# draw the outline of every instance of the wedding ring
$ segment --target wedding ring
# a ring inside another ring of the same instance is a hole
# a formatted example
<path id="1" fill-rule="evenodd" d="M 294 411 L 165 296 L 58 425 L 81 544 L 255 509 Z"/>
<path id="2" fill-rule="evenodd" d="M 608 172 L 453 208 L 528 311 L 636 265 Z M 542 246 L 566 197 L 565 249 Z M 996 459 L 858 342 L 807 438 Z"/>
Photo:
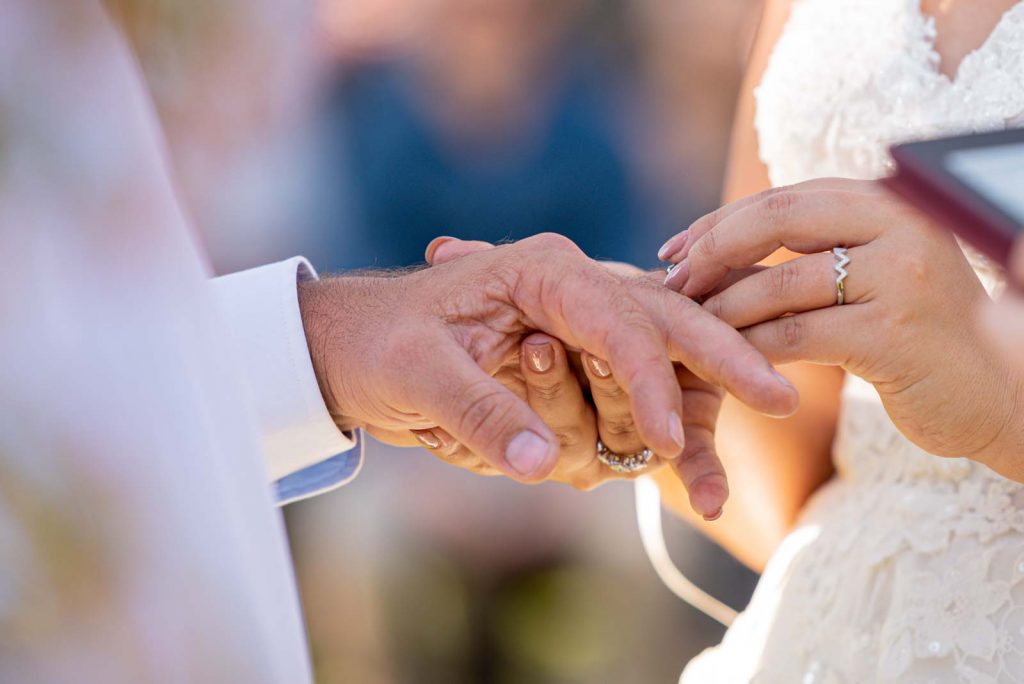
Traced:
<path id="1" fill-rule="evenodd" d="M 845 281 L 848 276 L 848 273 L 845 267 L 850 264 L 850 259 L 847 253 L 847 249 L 842 247 L 835 247 L 832 251 L 835 259 L 835 263 L 833 269 L 836 273 L 837 305 L 844 305 L 846 301 Z"/>
<path id="2" fill-rule="evenodd" d="M 652 449 L 646 448 L 639 452 L 631 454 L 619 454 L 608 449 L 599 439 L 597 445 L 597 454 L 599 461 L 615 472 L 621 474 L 632 474 L 643 470 L 650 464 L 653 454 Z"/>

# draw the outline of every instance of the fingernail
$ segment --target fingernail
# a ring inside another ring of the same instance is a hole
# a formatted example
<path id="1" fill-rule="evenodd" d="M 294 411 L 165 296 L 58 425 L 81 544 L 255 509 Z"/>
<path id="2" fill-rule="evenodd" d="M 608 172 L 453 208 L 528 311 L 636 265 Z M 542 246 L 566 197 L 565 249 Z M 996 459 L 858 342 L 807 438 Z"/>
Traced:
<path id="1" fill-rule="evenodd" d="M 778 371 L 772 368 L 772 373 L 778 381 L 787 387 L 791 389 L 796 389 L 792 382 Z"/>
<path id="2" fill-rule="evenodd" d="M 428 245 L 425 251 L 425 259 L 427 263 L 432 263 L 434 255 L 439 247 L 447 242 L 451 241 L 456 238 L 448 236 L 440 236 L 431 241 Z"/>
<path id="3" fill-rule="evenodd" d="M 592 372 L 597 376 L 601 378 L 607 378 L 611 376 L 612 372 L 607 362 L 597 357 L 588 354 L 587 360 Z"/>
<path id="4" fill-rule="evenodd" d="M 724 510 L 721 506 L 715 513 L 708 515 L 704 515 L 703 519 L 708 522 L 713 522 L 719 519 L 723 514 Z"/>
<path id="5" fill-rule="evenodd" d="M 678 251 L 680 247 L 684 244 L 688 230 L 682 231 L 665 242 L 659 250 L 657 255 L 659 259 L 663 261 L 668 259 L 669 256 Z"/>
<path id="6" fill-rule="evenodd" d="M 439 449 L 442 445 L 442 441 L 436 434 L 429 430 L 424 431 L 414 431 L 414 435 L 419 442 L 425 447 L 429 449 Z"/>
<path id="7" fill-rule="evenodd" d="M 538 344 L 526 343 L 527 358 L 530 366 L 538 373 L 546 373 L 553 366 L 553 351 L 552 346 L 548 343 Z"/>
<path id="8" fill-rule="evenodd" d="M 689 272 L 689 266 L 688 259 L 683 259 L 670 270 L 664 282 L 666 286 L 676 289 L 683 285 L 688 278 Z"/>
<path id="9" fill-rule="evenodd" d="M 523 431 L 514 437 L 508 445 L 506 452 L 506 460 L 512 468 L 522 475 L 530 475 L 543 466 L 548 457 L 550 450 L 550 446 L 545 440 L 535 433 L 530 431 Z"/>
<path id="10" fill-rule="evenodd" d="M 680 416 L 673 412 L 669 417 L 669 422 L 668 426 L 670 435 L 672 439 L 681 450 L 685 447 L 685 438 L 684 431 Z"/>

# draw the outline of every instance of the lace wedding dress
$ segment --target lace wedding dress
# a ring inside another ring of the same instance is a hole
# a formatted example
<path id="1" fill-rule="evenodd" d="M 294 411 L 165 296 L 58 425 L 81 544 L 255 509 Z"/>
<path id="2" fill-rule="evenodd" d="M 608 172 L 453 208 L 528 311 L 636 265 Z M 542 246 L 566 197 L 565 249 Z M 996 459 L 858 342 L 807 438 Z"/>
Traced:
<path id="1" fill-rule="evenodd" d="M 872 386 L 851 377 L 846 386 L 834 457 L 838 475 L 811 499 L 799 522 L 771 560 L 746 611 L 738 617 L 720 646 L 697 657 L 683 673 L 681 683 L 862 684 L 870 682 L 1024 682 L 1024 488 L 971 461 L 930 456 L 906 440 L 889 420 Z M 893 142 L 954 132 L 996 129 L 1019 122 L 1024 110 L 1024 3 L 1012 6 L 985 44 L 964 60 L 955 80 L 940 74 L 933 21 L 923 15 L 917 0 L 795 0 L 791 16 L 757 93 L 761 155 L 776 186 L 824 176 L 875 178 L 888 172 L 887 146 Z M 998 277 L 978 264 L 982 279 L 993 288 Z"/>

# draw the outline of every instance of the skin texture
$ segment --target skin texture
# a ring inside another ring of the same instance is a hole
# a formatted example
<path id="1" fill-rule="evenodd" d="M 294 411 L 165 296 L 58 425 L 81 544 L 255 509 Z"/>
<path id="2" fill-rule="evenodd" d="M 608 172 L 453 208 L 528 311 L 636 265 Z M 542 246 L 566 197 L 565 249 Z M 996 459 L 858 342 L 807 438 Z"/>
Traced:
<path id="1" fill-rule="evenodd" d="M 799 362 L 784 366 L 782 370 L 798 388 L 802 398 L 800 410 L 784 420 L 767 419 L 726 397 L 719 422 L 718 452 L 731 477 L 733 495 L 722 519 L 712 526 L 695 520 L 696 525 L 749 566 L 759 571 L 795 521 L 808 498 L 832 475 L 831 445 L 836 425 L 843 372 L 838 367 Z M 768 60 L 788 17 L 790 0 L 767 0 L 738 104 L 726 184 L 725 200 L 730 203 L 770 188 L 767 170 L 759 158 L 757 136 L 753 123 L 755 108 L 753 91 L 760 82 Z M 938 36 L 936 47 L 944 74 L 954 74 L 965 54 L 984 42 L 1002 13 L 1015 3 L 1010 0 L 967 2 L 960 0 L 924 0 L 922 9 L 936 18 Z M 682 516 L 694 520 L 677 483 L 659 473 L 658 478 L 666 504 Z M 762 263 L 772 265 L 793 259 L 796 255 L 782 248 Z M 668 245 L 664 253 L 674 254 L 681 245 Z M 685 243 L 685 235 L 676 240 Z"/>
<path id="2" fill-rule="evenodd" d="M 618 382 L 606 361 L 590 353 L 566 350 L 559 340 L 543 334 L 532 334 L 524 340 L 518 359 L 507 364 L 494 377 L 520 397 L 524 398 L 559 438 L 563 453 L 551 479 L 568 483 L 579 489 L 588 490 L 612 479 L 634 479 L 642 474 L 654 474 L 665 464 L 657 455 L 643 472 L 631 475 L 618 474 L 601 464 L 596 455 L 597 437 L 614 452 L 625 454 L 640 452 L 645 445 L 636 428 L 627 391 Z M 675 368 L 677 380 L 683 392 L 685 432 L 688 436 L 686 449 L 668 471 L 684 492 L 696 490 L 699 475 L 708 471 L 703 461 L 715 462 L 713 450 L 715 424 L 723 393 L 720 389 L 701 380 L 678 363 Z M 501 474 L 441 429 L 414 432 L 424 447 L 450 463 L 486 475 Z M 432 265 L 446 263 L 473 253 L 494 248 L 490 243 L 442 237 L 433 241 L 427 248 L 426 261 Z M 660 279 L 660 274 L 647 274 L 629 265 L 603 262 L 602 267 L 629 279 L 649 278 L 654 282 Z M 723 510 L 699 513 L 706 520 L 716 520 Z M 688 506 L 696 514 L 700 505 L 687 495 Z"/>
<path id="3" fill-rule="evenodd" d="M 1024 471 L 1013 456 L 1024 439 L 1020 425 L 1024 387 L 993 354 L 986 353 L 975 327 L 964 323 L 988 299 L 984 289 L 952 235 L 872 182 L 824 179 L 764 192 L 731 204 L 692 225 L 685 245 L 670 259 L 686 265 L 670 282 L 691 297 L 706 293 L 731 271 L 748 267 L 783 247 L 802 256 L 750 275 L 706 300 L 704 308 L 739 329 L 759 349 L 776 362 L 808 361 L 841 367 L 875 385 L 892 420 L 909 439 L 936 455 L 973 457 L 1009 477 L 1024 478 Z M 837 244 L 849 246 L 851 276 L 847 281 L 846 306 L 836 306 L 834 256 L 824 251 Z"/>
<path id="4" fill-rule="evenodd" d="M 313 363 L 328 408 L 342 427 L 367 427 L 379 433 L 440 428 L 501 472 L 524 482 L 540 482 L 557 469 L 560 441 L 528 404 L 492 377 L 518 350 L 526 336 L 538 330 L 606 359 L 628 395 L 638 434 L 662 459 L 679 463 L 696 509 L 703 514 L 715 514 L 729 491 L 712 445 L 702 444 L 700 431 L 685 439 L 684 398 L 672 361 L 683 363 L 704 381 L 719 384 L 762 411 L 785 415 L 796 408 L 797 394 L 735 330 L 701 310 L 698 305 L 643 278 L 630 279 L 615 274 L 585 256 L 562 236 L 543 235 L 472 254 L 432 268 L 393 278 L 352 277 L 329 279 L 300 286 L 299 300 Z"/>

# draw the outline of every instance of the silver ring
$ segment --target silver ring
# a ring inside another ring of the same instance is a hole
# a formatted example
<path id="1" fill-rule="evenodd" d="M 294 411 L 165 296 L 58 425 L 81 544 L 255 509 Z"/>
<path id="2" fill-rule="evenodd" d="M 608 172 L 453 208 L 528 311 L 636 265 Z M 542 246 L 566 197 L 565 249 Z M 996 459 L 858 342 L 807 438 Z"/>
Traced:
<path id="1" fill-rule="evenodd" d="M 847 253 L 847 249 L 842 247 L 835 247 L 832 251 L 835 259 L 835 263 L 833 269 L 836 273 L 837 305 L 844 305 L 846 301 L 845 283 L 848 273 L 845 267 L 850 264 L 850 258 Z"/>
<path id="2" fill-rule="evenodd" d="M 597 446 L 597 454 L 599 461 L 615 472 L 622 474 L 629 474 L 641 471 L 648 467 L 654 455 L 652 449 L 646 448 L 639 452 L 631 454 L 619 454 L 612 451 L 598 439 Z"/>

